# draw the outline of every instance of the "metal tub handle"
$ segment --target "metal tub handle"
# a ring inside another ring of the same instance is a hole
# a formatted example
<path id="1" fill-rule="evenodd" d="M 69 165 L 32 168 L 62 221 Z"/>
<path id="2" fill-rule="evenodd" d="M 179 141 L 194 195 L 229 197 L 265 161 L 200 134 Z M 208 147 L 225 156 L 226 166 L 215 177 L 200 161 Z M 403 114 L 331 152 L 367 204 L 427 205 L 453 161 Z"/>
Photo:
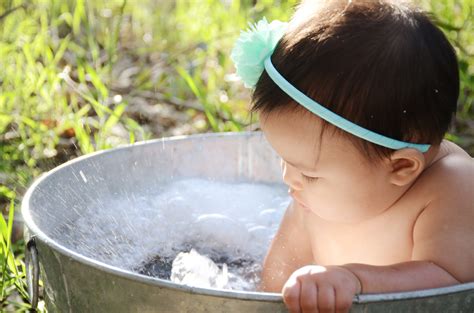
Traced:
<path id="1" fill-rule="evenodd" d="M 39 284 L 39 267 L 38 252 L 36 247 L 35 236 L 31 237 L 26 246 L 25 255 L 25 261 L 27 282 L 28 292 L 30 298 L 30 302 L 32 309 L 36 309 L 38 304 Z"/>

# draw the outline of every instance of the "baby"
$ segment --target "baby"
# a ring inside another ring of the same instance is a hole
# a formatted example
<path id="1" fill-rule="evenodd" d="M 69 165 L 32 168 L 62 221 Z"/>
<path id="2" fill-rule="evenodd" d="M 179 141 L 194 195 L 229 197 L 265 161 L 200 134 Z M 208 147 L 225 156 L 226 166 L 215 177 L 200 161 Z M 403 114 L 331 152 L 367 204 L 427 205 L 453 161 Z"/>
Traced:
<path id="1" fill-rule="evenodd" d="M 347 312 L 355 294 L 405 291 L 448 286 L 474 280 L 474 163 L 472 158 L 455 144 L 442 139 L 455 113 L 459 90 L 458 66 L 454 50 L 443 34 L 422 11 L 400 2 L 347 0 L 307 1 L 301 4 L 289 24 L 262 20 L 249 31 L 242 33 L 231 55 L 239 75 L 248 87 L 253 87 L 252 110 L 259 113 L 262 131 L 282 160 L 283 178 L 293 199 L 286 212 L 264 262 L 261 290 L 271 292 L 282 292 L 285 304 L 291 312 Z"/>

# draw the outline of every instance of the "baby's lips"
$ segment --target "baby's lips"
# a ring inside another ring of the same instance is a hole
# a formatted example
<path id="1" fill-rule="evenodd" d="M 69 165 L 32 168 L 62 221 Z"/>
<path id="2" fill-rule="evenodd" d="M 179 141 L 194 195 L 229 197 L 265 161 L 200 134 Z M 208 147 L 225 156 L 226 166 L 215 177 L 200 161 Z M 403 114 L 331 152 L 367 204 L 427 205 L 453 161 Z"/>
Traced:
<path id="1" fill-rule="evenodd" d="M 308 204 L 307 206 L 303 201 L 302 202 L 296 194 L 295 196 L 295 191 L 290 189 L 289 188 L 289 193 L 294 200 L 301 206 L 305 209 L 307 209 L 309 210 Z"/>
<path id="2" fill-rule="evenodd" d="M 309 211 L 310 209 L 307 205 L 297 200 L 296 200 L 301 207 L 305 210 Z"/>

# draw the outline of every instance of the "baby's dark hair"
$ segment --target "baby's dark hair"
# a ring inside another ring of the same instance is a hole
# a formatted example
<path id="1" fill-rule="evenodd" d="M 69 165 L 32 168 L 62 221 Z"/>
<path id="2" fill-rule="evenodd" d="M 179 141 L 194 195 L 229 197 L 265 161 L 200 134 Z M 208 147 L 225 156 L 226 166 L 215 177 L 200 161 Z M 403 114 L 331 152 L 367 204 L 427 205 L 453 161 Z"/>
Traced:
<path id="1" fill-rule="evenodd" d="M 435 26 L 430 16 L 420 10 L 402 3 L 379 0 L 322 1 L 316 5 L 314 1 L 301 4 L 290 24 L 288 31 L 278 44 L 272 56 L 272 62 L 277 70 L 295 87 L 330 110 L 363 127 L 392 138 L 408 142 L 437 145 L 441 142 L 455 114 L 459 90 L 459 77 L 457 59 L 454 50 L 440 29 Z M 279 111 L 305 109 L 284 93 L 264 71 L 259 79 L 252 97 L 252 112 L 269 113 Z M 329 128 L 346 136 L 371 160 L 388 157 L 394 150 L 370 143 L 334 127 Z M 324 128 L 328 127 L 328 123 L 323 121 Z"/>

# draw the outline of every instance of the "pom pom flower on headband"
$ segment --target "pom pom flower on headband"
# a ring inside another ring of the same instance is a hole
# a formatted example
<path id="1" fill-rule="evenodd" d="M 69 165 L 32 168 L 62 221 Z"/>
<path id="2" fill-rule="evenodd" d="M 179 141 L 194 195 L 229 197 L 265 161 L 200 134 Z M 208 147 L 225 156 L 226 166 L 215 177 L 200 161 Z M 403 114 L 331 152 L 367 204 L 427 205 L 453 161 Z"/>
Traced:
<path id="1" fill-rule="evenodd" d="M 271 61 L 271 56 L 279 41 L 283 36 L 286 30 L 288 24 L 280 21 L 273 21 L 270 23 L 264 18 L 254 25 L 250 25 L 249 31 L 242 31 L 236 42 L 231 54 L 231 58 L 235 65 L 237 74 L 242 80 L 247 88 L 254 88 L 258 81 L 263 71 L 266 70 L 270 78 L 289 96 L 298 103 L 316 115 L 337 127 L 360 138 L 379 145 L 395 150 L 407 148 L 411 148 L 416 149 L 421 152 L 426 152 L 430 146 L 429 144 L 416 144 L 397 140 L 374 132 L 364 128 L 334 113 L 307 96 L 296 88 L 290 83 L 276 70 Z"/>
<path id="2" fill-rule="evenodd" d="M 284 34 L 288 23 L 275 20 L 270 23 L 264 18 L 254 25 L 249 24 L 250 29 L 247 31 L 242 31 L 231 54 L 231 59 L 235 65 L 237 74 L 242 80 L 246 88 L 254 88 L 264 69 L 264 61 L 271 56 L 277 44 Z"/>

